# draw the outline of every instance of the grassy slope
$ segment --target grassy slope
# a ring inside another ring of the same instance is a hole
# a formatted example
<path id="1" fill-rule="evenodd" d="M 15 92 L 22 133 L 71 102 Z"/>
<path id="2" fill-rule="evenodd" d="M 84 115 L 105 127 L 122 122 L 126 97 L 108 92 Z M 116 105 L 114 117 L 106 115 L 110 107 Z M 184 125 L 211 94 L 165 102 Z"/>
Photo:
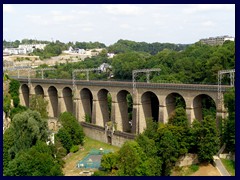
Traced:
<path id="1" fill-rule="evenodd" d="M 221 159 L 221 160 L 223 164 L 227 170 L 231 175 L 231 176 L 235 176 L 235 162 L 231 160 L 223 159 Z"/>

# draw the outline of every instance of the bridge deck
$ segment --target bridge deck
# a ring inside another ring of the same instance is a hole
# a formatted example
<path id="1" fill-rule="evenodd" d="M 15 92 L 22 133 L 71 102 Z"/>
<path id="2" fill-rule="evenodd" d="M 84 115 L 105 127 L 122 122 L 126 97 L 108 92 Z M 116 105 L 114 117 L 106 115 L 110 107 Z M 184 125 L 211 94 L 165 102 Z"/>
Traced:
<path id="1" fill-rule="evenodd" d="M 136 84 L 136 88 L 146 88 L 167 89 L 186 90 L 193 90 L 210 91 L 214 91 L 214 92 L 218 91 L 218 85 L 214 85 L 196 84 L 190 84 L 170 83 L 151 83 L 137 82 Z M 92 81 L 75 80 L 75 84 L 78 85 L 89 86 L 93 86 L 112 87 L 133 87 L 133 83 L 132 82 L 114 81 L 96 81 L 90 80 Z M 72 85 L 73 81 L 69 79 L 47 79 L 35 78 L 31 78 L 31 82 L 34 83 L 56 84 L 63 84 Z M 22 83 L 28 83 L 28 79 L 26 78 L 14 78 L 17 79 Z M 224 92 L 229 88 L 232 86 L 223 85 L 221 86 L 222 90 L 220 91 Z"/>

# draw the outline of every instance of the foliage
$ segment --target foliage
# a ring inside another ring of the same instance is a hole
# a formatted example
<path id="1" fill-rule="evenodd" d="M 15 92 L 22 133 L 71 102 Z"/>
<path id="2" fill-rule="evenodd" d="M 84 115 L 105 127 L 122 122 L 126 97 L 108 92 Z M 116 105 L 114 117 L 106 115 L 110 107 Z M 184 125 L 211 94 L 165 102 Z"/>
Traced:
<path id="1" fill-rule="evenodd" d="M 211 162 L 212 160 L 213 155 L 215 155 L 219 149 L 220 144 L 219 142 L 219 138 L 218 131 L 217 131 L 215 119 L 210 116 L 206 116 L 201 123 L 196 121 L 193 123 L 191 131 L 192 134 L 195 138 L 195 148 L 198 155 L 198 158 L 200 162 Z"/>
<path id="2" fill-rule="evenodd" d="M 71 151 L 70 150 L 73 145 L 73 143 L 70 135 L 65 128 L 60 128 L 57 134 L 57 139 L 58 137 L 63 146 L 67 151 L 67 153 Z"/>
<path id="3" fill-rule="evenodd" d="M 75 145 L 71 147 L 70 152 L 74 153 L 78 151 L 79 150 L 79 146 Z"/>
<path id="4" fill-rule="evenodd" d="M 107 96 L 108 109 L 109 121 L 111 118 L 112 104 L 112 98 L 110 93 L 108 93 Z"/>
<path id="5" fill-rule="evenodd" d="M 175 126 L 180 126 L 186 128 L 188 127 L 188 121 L 186 113 L 186 111 L 183 107 L 180 107 L 176 108 L 174 112 L 170 118 L 169 117 L 168 124 L 171 124 Z"/>
<path id="6" fill-rule="evenodd" d="M 60 139 L 59 141 L 57 137 L 55 138 L 55 142 L 54 144 L 50 144 L 49 147 L 51 148 L 52 154 L 54 154 L 55 159 L 58 163 L 60 165 L 63 167 L 65 162 L 64 162 L 63 158 L 67 155 L 67 150 L 65 149 L 60 141 Z"/>
<path id="7" fill-rule="evenodd" d="M 13 157 L 19 152 L 22 150 L 25 150 L 35 145 L 38 140 L 43 140 L 44 142 L 47 138 L 47 121 L 41 118 L 39 113 L 35 111 L 29 110 L 22 112 L 15 115 L 12 120 L 10 128 L 14 131 L 13 140 L 14 140 L 14 144 L 10 149 L 10 151 L 13 156 Z"/>
<path id="8" fill-rule="evenodd" d="M 199 166 L 197 165 L 191 165 L 190 168 L 191 171 L 194 172 L 198 171 L 199 170 Z"/>
<path id="9" fill-rule="evenodd" d="M 145 175 L 144 169 L 145 171 L 144 163 L 147 158 L 145 154 L 137 142 L 133 141 L 126 141 L 123 145 L 119 151 L 118 170 L 118 175 L 123 176 L 138 176 Z"/>
<path id="10" fill-rule="evenodd" d="M 60 165 L 56 163 L 53 156 L 51 156 L 51 149 L 43 142 L 38 142 L 36 145 L 25 151 L 19 152 L 15 158 L 10 162 L 6 171 L 6 175 L 9 176 L 58 176 L 63 175 Z"/>
<path id="11" fill-rule="evenodd" d="M 176 161 L 179 156 L 179 154 L 177 150 L 179 149 L 179 145 L 176 138 L 175 137 L 170 130 L 166 129 L 168 130 L 162 131 L 164 132 L 159 131 L 160 133 L 159 137 L 159 141 L 157 142 L 158 154 L 161 158 L 163 163 L 162 166 L 162 170 L 161 175 L 165 176 L 169 176 L 171 174 L 171 170 L 175 164 Z"/>
<path id="12" fill-rule="evenodd" d="M 152 120 L 152 118 L 147 118 L 146 121 L 146 128 L 143 133 L 143 135 L 147 136 L 149 139 L 153 139 L 155 140 L 157 136 L 158 123 Z"/>
<path id="13" fill-rule="evenodd" d="M 139 134 L 136 138 L 135 140 L 139 145 L 147 156 L 147 157 L 151 157 L 155 156 L 157 152 L 157 148 L 154 140 L 153 139 L 149 139 L 146 135 L 142 134 Z"/>
<path id="14" fill-rule="evenodd" d="M 9 94 L 8 94 L 4 96 L 3 101 L 3 111 L 8 115 L 9 112 L 11 107 L 11 98 Z"/>
<path id="15" fill-rule="evenodd" d="M 107 172 L 98 170 L 99 171 L 93 171 L 95 172 L 91 175 L 94 176 L 107 176 L 109 174 Z"/>
<path id="16" fill-rule="evenodd" d="M 14 79 L 11 79 L 9 86 L 9 92 L 13 100 L 14 107 L 17 107 L 18 106 L 20 101 L 19 96 L 19 92 L 20 82 Z"/>
<path id="17" fill-rule="evenodd" d="M 109 172 L 110 172 L 114 169 L 117 169 L 118 158 L 118 154 L 117 153 L 113 153 L 109 152 L 111 153 L 105 154 L 103 155 L 101 159 L 101 168 L 105 169 L 103 170 Z"/>
<path id="18" fill-rule="evenodd" d="M 3 135 L 3 173 L 4 175 L 7 168 L 8 164 L 11 160 L 12 158 L 11 159 L 11 154 L 9 153 L 9 149 L 14 145 L 14 141 L 13 136 L 14 138 L 14 133 L 12 128 L 8 128 Z"/>
<path id="19" fill-rule="evenodd" d="M 12 120 L 14 116 L 19 113 L 26 111 L 28 108 L 25 106 L 18 105 L 18 106 L 11 109 L 10 113 L 10 117 Z"/>
<path id="20" fill-rule="evenodd" d="M 42 118 L 47 118 L 48 116 L 47 108 L 48 104 L 48 101 L 44 99 L 42 95 L 32 95 L 30 99 L 30 108 L 31 110 L 35 110 L 39 112 Z"/>
<path id="21" fill-rule="evenodd" d="M 233 115 L 234 112 L 235 114 L 235 88 L 230 89 L 227 93 L 224 94 L 224 105 L 227 109 L 229 114 L 230 119 L 231 118 L 235 117 Z"/>
<path id="22" fill-rule="evenodd" d="M 225 94 L 224 95 L 224 102 L 226 109 L 227 107 L 228 112 L 228 116 L 226 120 L 225 121 L 224 125 L 223 140 L 226 144 L 226 150 L 231 152 L 235 152 L 235 89 L 233 89 L 231 90 Z"/>
<path id="23" fill-rule="evenodd" d="M 86 49 L 84 50 L 88 49 L 103 48 L 107 47 L 106 46 L 105 44 L 98 42 L 80 42 L 76 41 L 75 45 L 74 43 L 72 47 L 75 48 Z"/>
<path id="24" fill-rule="evenodd" d="M 60 115 L 59 120 L 61 122 L 62 126 L 57 134 L 64 148 L 69 152 L 72 146 L 75 145 L 83 144 L 84 138 L 85 137 L 82 126 L 80 125 L 76 119 L 72 114 L 68 112 L 65 112 Z"/>
<path id="25" fill-rule="evenodd" d="M 91 116 L 88 114 L 86 114 L 84 118 L 85 120 L 85 122 L 91 123 L 92 121 Z"/>
<path id="26" fill-rule="evenodd" d="M 147 61 L 147 59 L 150 55 L 146 53 L 128 52 L 129 53 L 120 54 L 116 56 L 114 56 L 112 60 L 112 64 L 114 76 L 116 79 L 127 80 L 131 80 L 132 78 L 132 71 L 135 69 L 141 69 L 143 68 Z"/>
<path id="27" fill-rule="evenodd" d="M 184 49 L 186 45 L 180 45 L 182 44 L 175 45 L 177 44 L 163 43 L 152 43 L 140 42 L 136 42 L 128 40 L 124 40 L 120 39 L 115 43 L 114 44 L 109 46 L 108 49 L 109 52 L 118 53 L 124 53 L 133 51 L 140 52 L 146 52 L 152 54 L 152 55 L 155 54 L 164 49 L 170 49 L 179 51 Z"/>

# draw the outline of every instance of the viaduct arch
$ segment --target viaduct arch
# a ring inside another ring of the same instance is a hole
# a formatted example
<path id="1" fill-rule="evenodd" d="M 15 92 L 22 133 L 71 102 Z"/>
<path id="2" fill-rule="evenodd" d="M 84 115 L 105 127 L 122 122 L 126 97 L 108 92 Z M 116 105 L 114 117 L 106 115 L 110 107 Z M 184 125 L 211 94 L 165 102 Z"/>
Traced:
<path id="1" fill-rule="evenodd" d="M 160 122 L 167 123 L 169 117 L 176 107 L 176 101 L 179 100 L 183 102 L 190 123 L 196 118 L 200 120 L 202 119 L 202 99 L 207 98 L 212 100 L 216 107 L 216 116 L 220 116 L 224 117 L 225 111 L 222 104 L 218 102 L 217 86 L 213 86 L 199 85 L 199 88 L 191 87 L 188 85 L 170 85 L 156 84 L 158 85 L 143 83 L 138 85 L 136 94 L 133 94 L 132 83 L 118 82 L 114 83 L 110 82 L 92 81 L 87 82 L 85 81 L 77 82 L 75 91 L 72 87 L 71 81 L 63 80 L 52 80 L 32 79 L 30 88 L 27 84 L 27 79 L 19 79 L 21 84 L 20 93 L 20 101 L 22 105 L 29 106 L 29 97 L 33 94 L 43 95 L 49 102 L 49 117 L 58 117 L 61 112 L 67 111 L 73 113 L 80 122 L 84 122 L 87 116 L 91 123 L 104 128 L 107 122 L 111 121 L 116 127 L 117 131 L 135 134 L 141 133 L 146 127 L 146 118 L 151 118 L 155 121 Z M 130 120 L 127 98 L 127 96 L 131 96 L 133 100 L 132 111 L 132 117 Z M 109 97 L 111 97 L 111 106 L 108 102 Z"/>

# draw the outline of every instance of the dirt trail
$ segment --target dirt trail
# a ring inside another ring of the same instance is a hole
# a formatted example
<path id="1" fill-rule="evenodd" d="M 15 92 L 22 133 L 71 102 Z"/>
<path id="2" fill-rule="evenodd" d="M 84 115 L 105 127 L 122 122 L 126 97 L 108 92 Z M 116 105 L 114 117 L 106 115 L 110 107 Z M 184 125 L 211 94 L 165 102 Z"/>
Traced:
<path id="1" fill-rule="evenodd" d="M 207 165 L 203 165 L 199 166 L 199 170 L 192 174 L 191 176 L 221 176 L 219 172 L 214 166 L 210 164 L 205 164 Z"/>

